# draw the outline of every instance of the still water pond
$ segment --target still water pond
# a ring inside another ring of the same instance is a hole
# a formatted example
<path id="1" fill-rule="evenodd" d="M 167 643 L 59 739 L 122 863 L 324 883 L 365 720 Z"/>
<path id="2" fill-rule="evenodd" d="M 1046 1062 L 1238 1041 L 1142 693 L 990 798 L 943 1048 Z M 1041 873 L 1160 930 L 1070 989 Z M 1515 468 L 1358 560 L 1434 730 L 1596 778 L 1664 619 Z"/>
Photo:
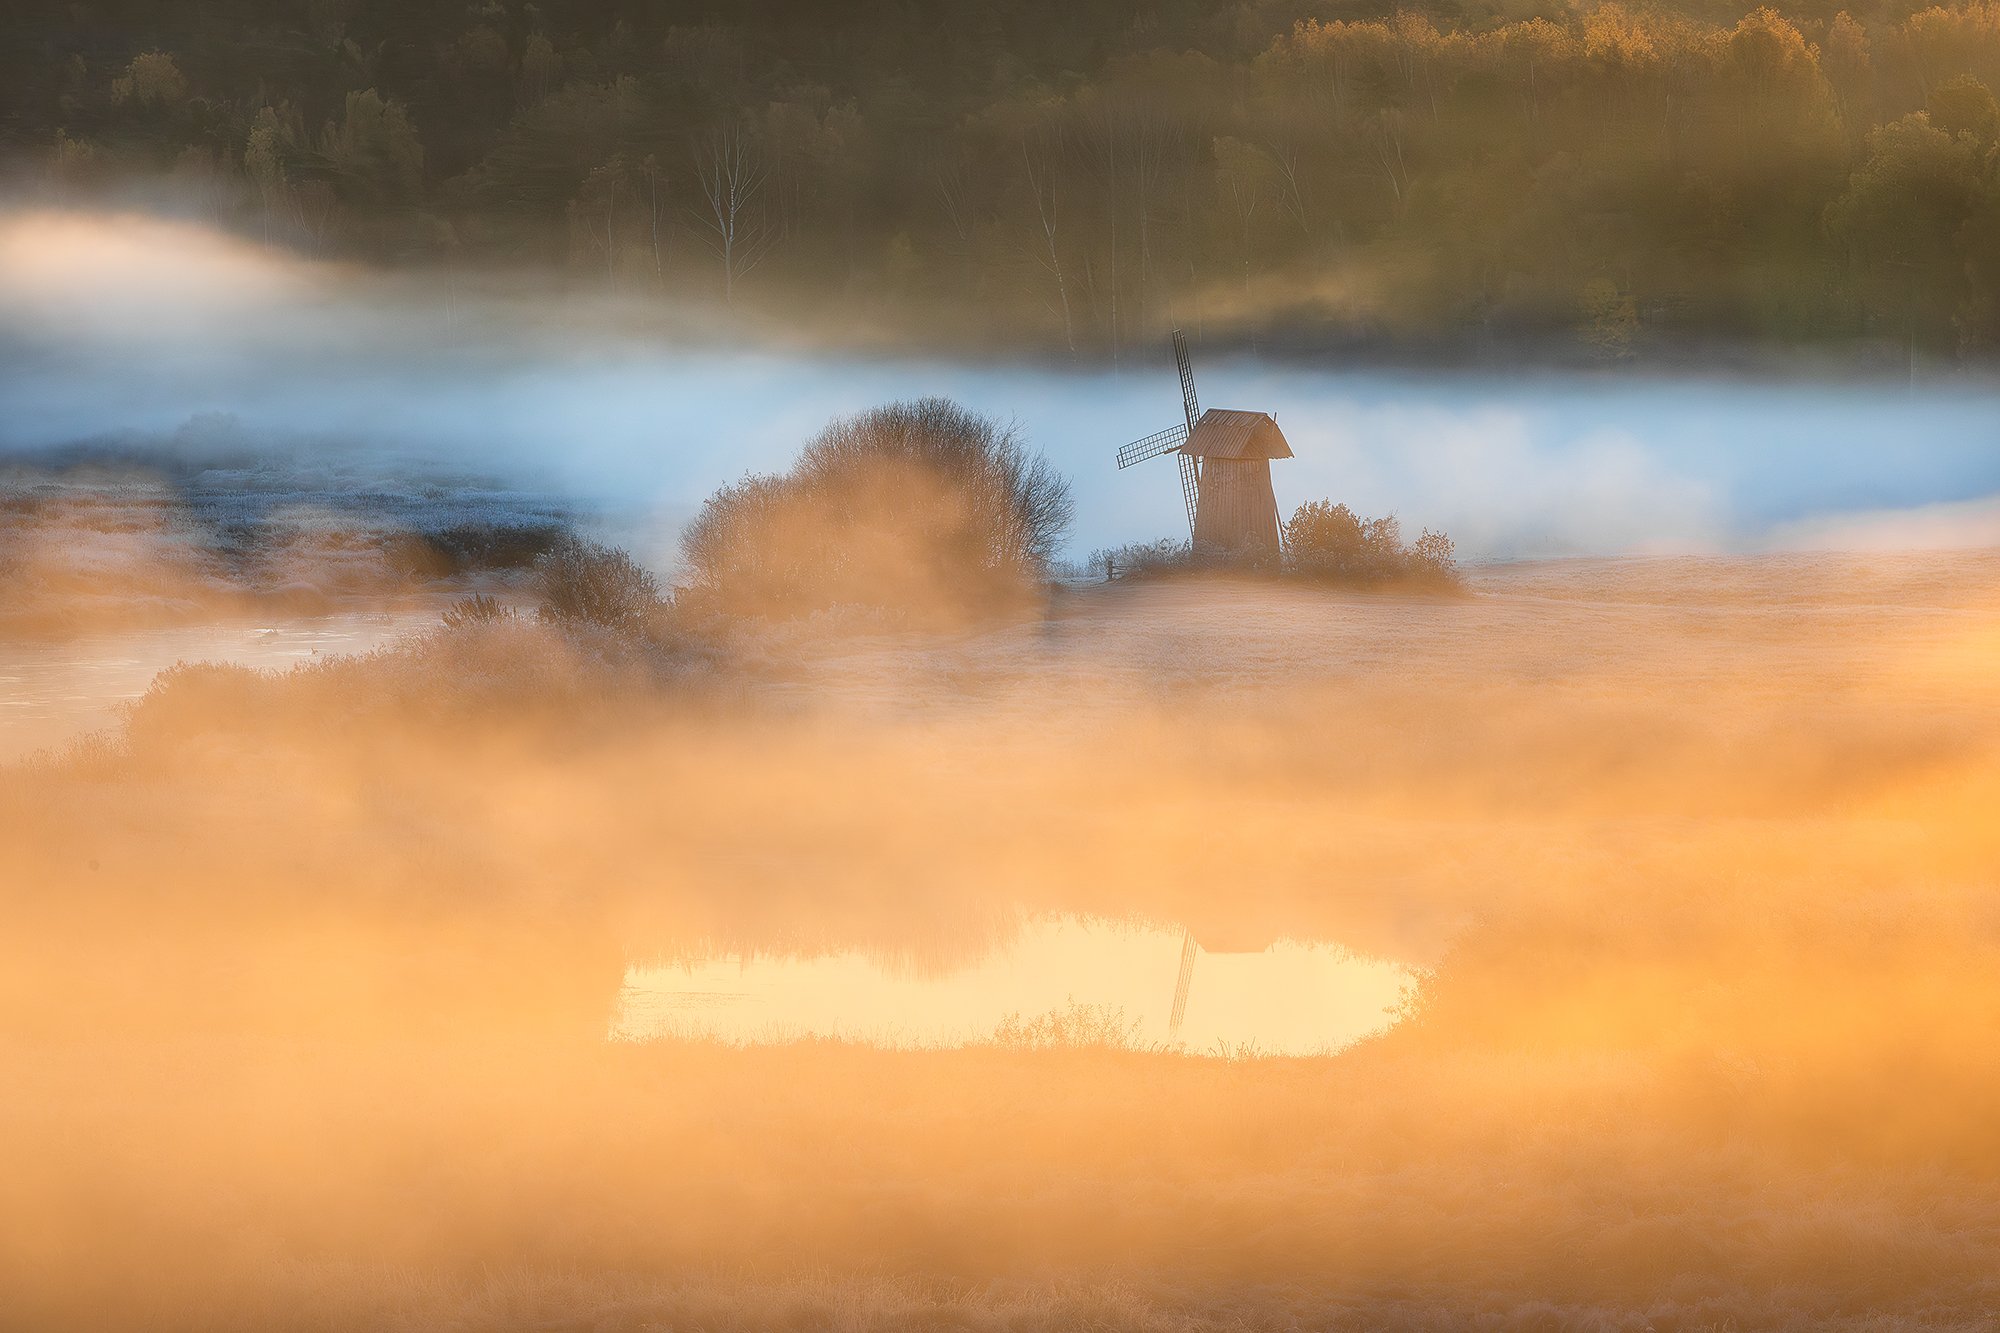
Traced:
<path id="1" fill-rule="evenodd" d="M 629 971 L 613 1036 L 623 1040 L 696 1039 L 748 1045 L 824 1037 L 899 1048 L 985 1044 L 1167 1046 L 1201 1054 L 1312 1054 L 1334 1051 L 1387 1028 L 1418 974 L 1401 963 L 1360 956 L 1328 943 L 1281 940 L 1258 952 L 1210 952 L 1178 928 L 1064 916 L 1027 923 L 1011 941 L 959 967 L 915 967 L 858 951 L 794 957 L 723 953 Z"/>

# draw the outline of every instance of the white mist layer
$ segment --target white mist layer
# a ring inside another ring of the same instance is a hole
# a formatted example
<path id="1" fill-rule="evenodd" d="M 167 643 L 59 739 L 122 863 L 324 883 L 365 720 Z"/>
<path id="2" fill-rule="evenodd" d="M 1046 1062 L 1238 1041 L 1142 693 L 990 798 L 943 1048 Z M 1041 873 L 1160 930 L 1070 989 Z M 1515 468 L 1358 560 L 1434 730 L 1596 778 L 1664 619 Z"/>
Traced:
<path id="1" fill-rule="evenodd" d="M 1143 348 L 1118 369 L 1079 371 L 813 355 L 664 338 L 660 311 L 612 298 L 530 298 L 469 277 L 395 277 L 297 259 L 192 225 L 141 216 L 31 213 L 0 218 L 0 452 L 112 437 L 163 440 L 200 413 L 225 413 L 273 447 L 382 448 L 525 480 L 621 517 L 647 559 L 669 560 L 672 527 L 718 486 L 751 472 L 779 469 L 830 417 L 894 399 L 939 393 L 1008 419 L 1074 480 L 1078 503 L 1070 551 L 1178 534 L 1178 477 L 1167 461 L 1118 473 L 1116 447 L 1175 421 L 1181 409 L 1166 349 Z M 1985 384 L 1927 388 L 1745 380 L 1383 374 L 1205 356 L 1196 340 L 1197 381 L 1205 404 L 1272 410 L 1299 456 L 1273 465 L 1281 509 L 1321 496 L 1452 534 L 1466 559 L 1754 549 L 1929 547 L 1991 544 L 1997 527 L 1980 502 L 2000 495 L 2000 393 Z"/>

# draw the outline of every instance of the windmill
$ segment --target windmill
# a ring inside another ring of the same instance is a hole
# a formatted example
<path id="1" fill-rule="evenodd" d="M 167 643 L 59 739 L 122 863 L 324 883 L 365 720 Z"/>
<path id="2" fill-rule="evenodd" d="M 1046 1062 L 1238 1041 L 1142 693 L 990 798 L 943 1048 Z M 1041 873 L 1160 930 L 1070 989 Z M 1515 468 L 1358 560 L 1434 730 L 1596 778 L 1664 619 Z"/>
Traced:
<path id="1" fill-rule="evenodd" d="M 1120 470 L 1169 453 L 1177 456 L 1194 553 L 1200 558 L 1255 564 L 1274 563 L 1280 552 L 1279 517 L 1269 470 L 1270 460 L 1294 455 L 1271 414 L 1225 408 L 1200 411 L 1185 336 L 1176 328 L 1171 337 L 1184 399 L 1185 422 L 1128 444 L 1116 455 Z"/>
<path id="2" fill-rule="evenodd" d="M 1275 936 L 1260 929 L 1257 925 L 1238 921 L 1219 928 L 1205 926 L 1202 938 L 1197 939 L 1192 926 L 1184 928 L 1177 972 L 1168 1019 L 1168 1040 L 1178 1040 L 1185 1022 L 1196 962 L 1199 956 L 1264 954 L 1275 941 Z"/>

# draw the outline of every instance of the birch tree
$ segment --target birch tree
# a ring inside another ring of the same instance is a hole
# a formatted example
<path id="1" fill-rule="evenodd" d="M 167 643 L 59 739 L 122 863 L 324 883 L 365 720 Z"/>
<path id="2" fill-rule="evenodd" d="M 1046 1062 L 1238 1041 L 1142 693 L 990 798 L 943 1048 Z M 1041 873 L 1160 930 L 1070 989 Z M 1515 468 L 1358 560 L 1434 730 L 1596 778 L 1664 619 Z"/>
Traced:
<path id="1" fill-rule="evenodd" d="M 733 303 L 736 284 L 759 263 L 768 251 L 771 239 L 759 209 L 759 195 L 768 176 L 768 163 L 752 135 L 741 125 L 717 131 L 696 147 L 696 173 L 706 207 L 696 214 L 721 262 L 726 303 Z"/>
<path id="2" fill-rule="evenodd" d="M 1057 293 L 1067 349 L 1073 357 L 1076 350 L 1067 276 L 1063 267 L 1058 239 L 1057 189 L 1054 175 L 1056 150 L 1045 141 L 1037 142 L 1024 134 L 1020 141 L 1028 188 L 1034 200 L 1039 233 L 1036 247 L 1036 258 L 1054 279 Z"/>

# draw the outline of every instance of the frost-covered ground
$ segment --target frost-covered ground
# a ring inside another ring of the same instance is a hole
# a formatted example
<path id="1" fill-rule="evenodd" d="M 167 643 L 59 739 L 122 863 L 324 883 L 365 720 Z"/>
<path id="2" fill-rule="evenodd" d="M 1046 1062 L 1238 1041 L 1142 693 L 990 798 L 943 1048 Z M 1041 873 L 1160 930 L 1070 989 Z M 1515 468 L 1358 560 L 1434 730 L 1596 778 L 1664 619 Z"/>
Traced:
<path id="1" fill-rule="evenodd" d="M 1896 702 L 1908 704 L 1960 684 L 1949 669 L 1902 680 L 1918 662 L 1940 667 L 1963 637 L 1988 624 L 2000 599 L 2000 550 L 1856 555 L 1818 553 L 1735 557 L 1635 557 L 1487 565 L 1470 569 L 1463 597 L 1341 591 L 1269 581 L 1170 581 L 1087 585 L 1066 589 L 1049 616 L 967 636 L 857 638 L 832 651 L 803 652 L 808 629 L 764 635 L 757 647 L 794 666 L 795 691 L 836 694 L 856 705 L 888 711 L 961 706 L 969 700 L 1036 710 L 1051 697 L 1139 701 L 1195 686 L 1248 700 L 1274 687 L 1321 683 L 1449 689 L 1501 687 L 1594 675 L 1624 692 L 1694 690 L 1709 676 L 1728 674 L 1732 697 L 1792 698 L 1819 688 L 1849 688 L 1872 673 L 1897 674 Z"/>
<path id="2" fill-rule="evenodd" d="M 2000 550 L 1851 555 L 1821 553 L 1735 557 L 1636 557 L 1488 565 L 1469 569 L 1463 596 L 1433 596 L 1343 591 L 1265 581 L 1207 580 L 1081 584 L 1062 588 L 1046 613 L 972 633 L 914 634 L 837 617 L 741 630 L 733 652 L 758 692 L 777 700 L 889 717 L 977 711 L 1079 727 L 1101 712 L 1165 703 L 1186 690 L 1252 707 L 1278 687 L 1500 689 L 1595 677 L 1609 696 L 1697 697 L 1707 681 L 1726 678 L 1732 707 L 1882 687 L 1881 707 L 1918 710 L 1930 702 L 1957 702 L 1984 680 L 1975 646 L 2000 607 Z M 367 651 L 436 624 L 439 610 L 474 585 L 507 587 L 508 572 L 339 582 L 321 570 L 319 587 L 348 588 L 343 602 L 267 602 L 179 600 L 174 623 L 136 623 L 53 637 L 0 634 L 0 761 L 105 725 L 164 668 L 184 659 L 224 661 L 280 670 L 322 654 Z M 460 492 L 443 513 L 495 524 L 559 522 L 561 512 L 497 490 L 482 498 Z M 269 494 L 244 493 L 233 500 L 209 495 L 206 512 L 278 511 Z M 405 533 L 396 505 L 424 503 L 407 492 L 364 501 L 394 516 L 377 534 Z M 130 514 L 157 503 L 157 490 L 126 491 Z M 351 568 L 380 558 L 380 545 L 347 550 Z M 139 548 L 157 579 L 162 545 Z M 1050 699 L 1089 706 L 1049 711 Z"/>
<path id="3" fill-rule="evenodd" d="M 109 626 L 178 624 L 391 609 L 396 599 L 458 590 L 477 577 L 519 568 L 575 517 L 573 509 L 548 495 L 382 451 L 268 447 L 221 420 L 183 431 L 171 440 L 128 445 L 113 441 L 0 459 L 0 639 L 58 638 Z"/>
<path id="4" fill-rule="evenodd" d="M 167 441 L 108 442 L 0 459 L 0 762 L 115 720 L 117 705 L 141 694 L 156 673 L 180 660 L 213 660 L 279 668 L 325 653 L 366 651 L 436 617 L 442 607 L 471 590 L 512 591 L 535 553 L 576 520 L 576 510 L 546 494 L 380 450 L 272 448 L 222 418 L 194 424 Z"/>

